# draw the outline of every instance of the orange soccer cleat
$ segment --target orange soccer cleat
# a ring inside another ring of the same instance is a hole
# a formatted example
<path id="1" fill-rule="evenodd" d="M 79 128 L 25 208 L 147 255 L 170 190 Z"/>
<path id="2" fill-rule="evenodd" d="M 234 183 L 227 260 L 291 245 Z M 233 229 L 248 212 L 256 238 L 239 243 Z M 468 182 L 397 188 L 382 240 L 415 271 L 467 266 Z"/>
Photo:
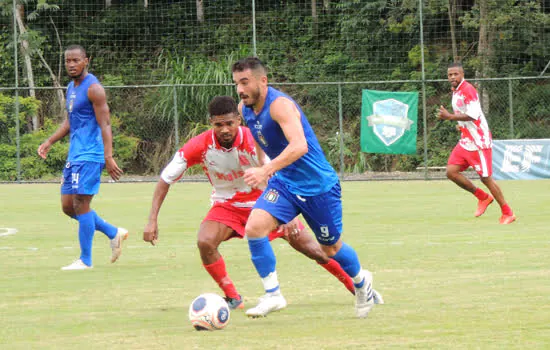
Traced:
<path id="1" fill-rule="evenodd" d="M 477 209 L 474 215 L 476 216 L 474 217 L 478 217 L 482 215 L 483 215 L 489 205 L 494 201 L 494 197 L 492 195 L 488 194 L 488 197 L 484 200 L 479 200 Z"/>
<path id="2" fill-rule="evenodd" d="M 514 214 L 510 215 L 507 215 L 503 214 L 499 220 L 499 223 L 502 224 L 509 224 L 515 221 L 516 220 L 516 216 Z"/>

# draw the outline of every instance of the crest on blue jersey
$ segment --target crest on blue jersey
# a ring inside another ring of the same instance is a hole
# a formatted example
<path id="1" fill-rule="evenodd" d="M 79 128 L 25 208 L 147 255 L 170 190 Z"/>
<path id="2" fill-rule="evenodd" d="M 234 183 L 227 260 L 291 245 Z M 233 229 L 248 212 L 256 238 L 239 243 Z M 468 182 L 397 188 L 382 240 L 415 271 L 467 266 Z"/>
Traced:
<path id="1" fill-rule="evenodd" d="M 261 132 L 262 131 L 258 131 L 257 134 L 258 139 L 261 144 L 266 147 L 268 146 L 268 144 L 265 138 Z"/>
<path id="2" fill-rule="evenodd" d="M 410 129 L 410 127 L 414 122 L 408 118 L 408 113 L 409 105 L 394 99 L 385 99 L 387 100 L 378 101 L 373 104 L 373 115 L 367 117 L 369 127 L 373 127 L 374 134 L 387 146 L 391 145 L 402 137 L 405 131 Z"/>
<path id="3" fill-rule="evenodd" d="M 71 98 L 69 101 L 69 105 L 68 112 L 71 113 L 72 113 L 73 109 L 74 102 L 74 98 Z"/>
<path id="4" fill-rule="evenodd" d="M 269 189 L 264 195 L 264 199 L 269 202 L 274 203 L 276 203 L 279 197 L 278 191 L 273 189 Z"/>

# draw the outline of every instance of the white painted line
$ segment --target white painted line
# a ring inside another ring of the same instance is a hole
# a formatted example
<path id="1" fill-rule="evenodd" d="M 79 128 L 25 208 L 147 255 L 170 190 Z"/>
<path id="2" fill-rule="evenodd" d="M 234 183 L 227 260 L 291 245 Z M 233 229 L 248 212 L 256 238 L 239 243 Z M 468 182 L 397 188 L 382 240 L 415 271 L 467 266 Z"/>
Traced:
<path id="1" fill-rule="evenodd" d="M 0 237 L 11 235 L 17 234 L 18 230 L 14 228 L 0 228 Z"/>

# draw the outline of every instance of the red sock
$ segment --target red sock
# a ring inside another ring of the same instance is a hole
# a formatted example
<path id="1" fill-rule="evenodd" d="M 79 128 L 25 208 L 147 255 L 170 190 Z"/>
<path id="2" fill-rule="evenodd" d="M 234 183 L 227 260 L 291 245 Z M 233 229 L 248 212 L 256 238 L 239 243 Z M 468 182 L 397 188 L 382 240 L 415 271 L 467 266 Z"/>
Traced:
<path id="1" fill-rule="evenodd" d="M 339 281 L 343 283 L 348 290 L 353 294 L 355 294 L 355 288 L 353 282 L 351 278 L 342 268 L 337 261 L 331 258 L 328 263 L 324 264 L 319 264 L 338 279 Z"/>
<path id="2" fill-rule="evenodd" d="M 504 204 L 501 208 L 502 214 L 505 215 L 509 216 L 513 215 L 513 211 L 512 210 L 509 206 L 508 204 Z"/>
<path id="3" fill-rule="evenodd" d="M 476 188 L 475 193 L 474 191 L 474 196 L 480 200 L 484 200 L 488 198 L 488 194 L 481 189 L 480 188 Z"/>
<path id="4" fill-rule="evenodd" d="M 206 270 L 217 283 L 223 291 L 227 297 L 232 298 L 238 298 L 239 296 L 233 283 L 227 274 L 225 263 L 222 256 L 215 262 L 211 264 L 207 265 L 202 264 Z"/>

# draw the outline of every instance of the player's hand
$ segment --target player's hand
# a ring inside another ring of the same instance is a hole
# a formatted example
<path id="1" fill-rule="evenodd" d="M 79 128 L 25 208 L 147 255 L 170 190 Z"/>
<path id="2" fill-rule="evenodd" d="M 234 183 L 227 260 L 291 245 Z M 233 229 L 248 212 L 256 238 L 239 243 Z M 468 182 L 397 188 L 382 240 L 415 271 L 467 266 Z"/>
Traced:
<path id="1" fill-rule="evenodd" d="M 290 239 L 295 239 L 297 238 L 301 231 L 300 226 L 300 222 L 298 218 L 294 218 L 294 219 L 286 224 L 279 225 L 278 232 L 283 232 L 284 236 Z"/>
<path id="2" fill-rule="evenodd" d="M 48 140 L 47 140 L 39 146 L 37 151 L 39 156 L 44 159 L 46 159 L 48 153 L 52 145 L 52 143 Z"/>
<path id="3" fill-rule="evenodd" d="M 246 184 L 254 188 L 259 188 L 267 182 L 268 178 L 268 173 L 263 168 L 259 167 L 254 167 L 246 170 L 244 176 L 244 180 Z"/>
<path id="4" fill-rule="evenodd" d="M 438 118 L 443 120 L 447 120 L 451 114 L 442 106 L 440 106 L 438 114 Z"/>
<path id="5" fill-rule="evenodd" d="M 118 166 L 116 162 L 113 157 L 109 157 L 105 159 L 106 164 L 106 168 L 108 172 L 112 179 L 116 181 L 119 180 L 123 172 Z"/>
<path id="6" fill-rule="evenodd" d="M 156 222 L 148 222 L 144 229 L 143 236 L 143 240 L 146 242 L 150 242 L 154 247 L 158 241 L 158 226 Z"/>

